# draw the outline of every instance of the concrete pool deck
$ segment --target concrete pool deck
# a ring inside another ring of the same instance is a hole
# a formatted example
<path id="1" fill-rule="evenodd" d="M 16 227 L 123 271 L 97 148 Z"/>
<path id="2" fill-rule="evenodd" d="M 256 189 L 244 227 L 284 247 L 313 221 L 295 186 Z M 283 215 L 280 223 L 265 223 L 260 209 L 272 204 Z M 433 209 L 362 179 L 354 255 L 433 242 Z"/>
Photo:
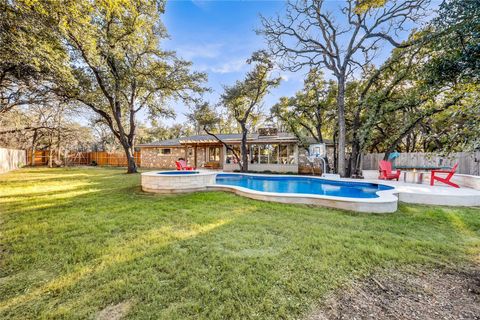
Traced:
<path id="1" fill-rule="evenodd" d="M 369 182 L 387 185 L 395 187 L 400 202 L 416 204 L 424 204 L 446 206 L 480 206 L 480 190 L 476 190 L 471 188 L 465 187 L 456 188 L 448 186 L 443 186 L 438 183 L 433 186 L 426 184 L 417 184 L 407 183 L 400 181 L 389 181 L 374 179 L 368 179 Z"/>

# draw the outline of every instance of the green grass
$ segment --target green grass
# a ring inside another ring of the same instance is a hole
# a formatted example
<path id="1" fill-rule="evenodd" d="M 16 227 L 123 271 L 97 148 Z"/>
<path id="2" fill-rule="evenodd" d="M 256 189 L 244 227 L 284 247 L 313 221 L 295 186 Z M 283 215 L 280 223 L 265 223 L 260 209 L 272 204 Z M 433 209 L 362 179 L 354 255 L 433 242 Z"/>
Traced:
<path id="1" fill-rule="evenodd" d="M 126 317 L 133 319 L 264 319 L 301 318 L 328 293 L 354 279 L 382 269 L 406 268 L 452 267 L 479 262 L 480 244 L 480 209 L 401 205 L 398 213 L 383 215 L 354 213 L 330 209 L 260 202 L 221 192 L 209 192 L 175 196 L 152 195 L 141 192 L 139 175 L 125 175 L 122 170 L 94 168 L 82 169 L 42 169 L 22 169 L 0 176 L 0 319 L 57 318 L 79 319 L 92 318 L 105 307 L 127 301 L 132 305 Z"/>

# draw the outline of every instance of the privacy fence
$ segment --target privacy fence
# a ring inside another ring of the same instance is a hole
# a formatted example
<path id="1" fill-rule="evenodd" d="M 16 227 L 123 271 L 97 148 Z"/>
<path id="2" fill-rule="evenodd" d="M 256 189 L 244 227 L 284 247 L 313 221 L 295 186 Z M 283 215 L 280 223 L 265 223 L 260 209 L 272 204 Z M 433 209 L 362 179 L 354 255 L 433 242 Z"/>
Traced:
<path id="1" fill-rule="evenodd" d="M 457 163 L 459 164 L 457 172 L 461 174 L 480 175 L 480 151 L 474 152 L 465 152 L 453 153 L 448 156 L 442 156 L 432 153 L 400 153 L 398 158 L 393 160 L 394 166 L 409 168 L 441 167 L 452 167 Z M 384 155 L 383 153 L 373 153 L 364 155 L 363 162 L 363 170 L 378 170 L 378 162 L 383 159 Z"/>
<path id="2" fill-rule="evenodd" d="M 25 165 L 26 163 L 26 152 L 23 150 L 0 148 L 0 173 L 2 173 L 17 169 Z"/>
<path id="3" fill-rule="evenodd" d="M 88 165 L 111 166 L 116 166 L 120 167 L 127 166 L 127 158 L 123 152 L 72 152 L 60 156 L 62 164 L 71 165 Z M 35 151 L 33 156 L 31 151 L 27 151 L 27 161 L 28 165 L 41 166 L 48 165 L 51 157 L 53 159 L 52 163 L 56 164 L 58 157 L 55 153 L 51 153 L 47 150 L 45 151 Z M 134 156 L 137 164 L 139 167 L 141 164 L 141 157 L 140 152 L 135 152 Z"/>

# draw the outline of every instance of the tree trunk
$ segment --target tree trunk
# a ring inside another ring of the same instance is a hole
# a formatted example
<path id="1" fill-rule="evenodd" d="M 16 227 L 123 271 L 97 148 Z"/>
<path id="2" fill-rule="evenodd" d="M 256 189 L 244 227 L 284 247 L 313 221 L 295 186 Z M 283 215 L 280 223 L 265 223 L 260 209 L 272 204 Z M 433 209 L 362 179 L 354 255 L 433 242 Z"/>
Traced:
<path id="1" fill-rule="evenodd" d="M 361 154 L 361 149 L 359 144 L 354 137 L 353 141 L 354 140 L 352 144 L 352 151 L 349 164 L 349 176 L 351 177 L 355 176 L 356 177 L 361 176 L 361 160 L 360 162 Z"/>
<path id="2" fill-rule="evenodd" d="M 351 130 L 352 132 L 352 150 L 349 163 L 348 177 L 359 177 L 362 175 L 361 160 L 361 154 L 363 150 L 363 144 L 360 140 L 359 136 L 359 132 L 361 125 L 361 118 L 362 104 L 357 104 Z"/>
<path id="3" fill-rule="evenodd" d="M 346 172 L 345 159 L 346 136 L 345 113 L 345 81 L 344 77 L 340 76 L 338 78 L 337 110 L 338 116 L 338 151 L 337 149 L 338 157 L 338 173 L 341 177 L 345 177 Z"/>
<path id="4" fill-rule="evenodd" d="M 338 170 L 338 163 L 337 158 L 338 160 L 337 153 L 337 138 L 338 130 L 335 130 L 333 134 L 333 147 L 334 145 L 333 155 L 334 159 L 333 164 L 334 173 L 338 173 L 337 168 Z"/>
<path id="5" fill-rule="evenodd" d="M 137 167 L 134 156 L 134 152 L 133 147 L 132 147 L 128 145 L 123 145 L 127 159 L 127 173 L 137 173 Z"/>
<path id="6" fill-rule="evenodd" d="M 248 131 L 244 123 L 241 124 L 242 132 L 241 149 L 242 161 L 241 168 L 241 172 L 247 172 L 248 170 L 248 164 L 247 145 L 247 139 Z"/>

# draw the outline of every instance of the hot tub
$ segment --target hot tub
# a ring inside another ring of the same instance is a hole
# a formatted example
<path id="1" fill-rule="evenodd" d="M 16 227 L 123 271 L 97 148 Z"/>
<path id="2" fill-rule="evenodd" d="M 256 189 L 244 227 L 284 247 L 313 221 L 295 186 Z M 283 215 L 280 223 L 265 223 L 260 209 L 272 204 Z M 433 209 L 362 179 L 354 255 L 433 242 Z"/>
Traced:
<path id="1" fill-rule="evenodd" d="M 141 180 L 142 190 L 147 192 L 162 193 L 182 193 L 206 190 L 208 185 L 215 184 L 217 172 L 199 171 L 157 171 L 153 172 L 141 173 Z"/>

